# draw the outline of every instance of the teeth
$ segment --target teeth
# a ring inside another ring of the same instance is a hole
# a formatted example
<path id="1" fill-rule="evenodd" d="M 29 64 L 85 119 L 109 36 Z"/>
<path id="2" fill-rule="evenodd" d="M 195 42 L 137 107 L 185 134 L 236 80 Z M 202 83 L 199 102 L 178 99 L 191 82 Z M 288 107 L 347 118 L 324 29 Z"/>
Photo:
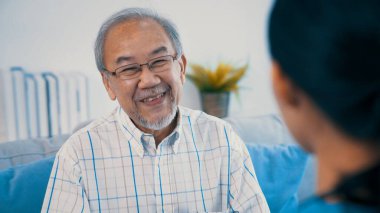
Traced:
<path id="1" fill-rule="evenodd" d="M 163 96 L 165 94 L 163 93 L 160 94 L 154 97 L 143 99 L 143 102 L 149 102 L 159 98 Z"/>

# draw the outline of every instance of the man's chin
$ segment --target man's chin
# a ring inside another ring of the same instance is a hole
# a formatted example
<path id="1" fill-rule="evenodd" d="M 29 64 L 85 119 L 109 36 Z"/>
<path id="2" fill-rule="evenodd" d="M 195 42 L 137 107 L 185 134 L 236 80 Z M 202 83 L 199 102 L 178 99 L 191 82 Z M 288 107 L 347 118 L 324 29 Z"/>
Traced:
<path id="1" fill-rule="evenodd" d="M 141 109 L 133 113 L 134 120 L 136 120 L 135 124 L 146 129 L 153 130 L 160 130 L 168 126 L 172 123 L 176 116 L 177 110 L 177 105 L 172 104 L 171 106 L 165 107 L 165 109 L 159 110 L 157 112 L 151 111 L 147 112 L 143 109 Z"/>
<path id="2" fill-rule="evenodd" d="M 159 116 L 149 117 L 144 116 L 140 114 L 137 119 L 140 126 L 147 129 L 154 130 L 160 130 L 166 127 L 172 123 L 175 117 L 175 113 L 173 117 L 173 114 L 171 113 L 167 113 L 169 114 Z"/>

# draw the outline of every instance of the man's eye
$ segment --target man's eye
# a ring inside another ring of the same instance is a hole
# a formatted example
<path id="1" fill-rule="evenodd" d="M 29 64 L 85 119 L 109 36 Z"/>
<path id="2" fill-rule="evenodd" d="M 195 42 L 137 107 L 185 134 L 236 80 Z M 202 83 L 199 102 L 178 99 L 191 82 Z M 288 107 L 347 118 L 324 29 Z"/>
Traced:
<path id="1" fill-rule="evenodd" d="M 125 67 L 120 70 L 120 73 L 124 74 L 138 72 L 139 70 L 139 68 L 135 66 L 133 67 Z"/>
<path id="2" fill-rule="evenodd" d="M 157 60 L 156 60 L 151 63 L 151 67 L 157 67 L 165 65 L 168 61 L 168 60 L 163 59 L 159 59 Z"/>

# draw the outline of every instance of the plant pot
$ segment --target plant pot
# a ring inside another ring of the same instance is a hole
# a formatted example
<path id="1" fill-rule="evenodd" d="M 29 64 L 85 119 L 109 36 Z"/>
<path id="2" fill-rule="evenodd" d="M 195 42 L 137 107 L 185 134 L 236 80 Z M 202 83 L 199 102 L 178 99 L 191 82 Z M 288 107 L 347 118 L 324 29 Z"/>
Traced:
<path id="1" fill-rule="evenodd" d="M 202 110 L 208 114 L 221 118 L 226 117 L 228 114 L 230 92 L 215 93 L 201 92 L 201 98 Z"/>

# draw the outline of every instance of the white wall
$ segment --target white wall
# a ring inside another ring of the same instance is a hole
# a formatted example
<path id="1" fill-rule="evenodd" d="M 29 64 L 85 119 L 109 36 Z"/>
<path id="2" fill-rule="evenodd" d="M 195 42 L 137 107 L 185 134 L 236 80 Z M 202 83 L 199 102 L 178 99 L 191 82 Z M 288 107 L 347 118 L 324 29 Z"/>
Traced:
<path id="1" fill-rule="evenodd" d="M 5 84 L 3 74 L 3 72 L 0 68 L 0 141 L 6 140 L 7 138 L 7 127 L 5 122 L 6 118 L 5 108 L 5 95 L 4 90 Z"/>
<path id="2" fill-rule="evenodd" d="M 93 45 L 98 29 L 103 21 L 113 13 L 126 7 L 137 6 L 150 7 L 173 20 L 177 25 L 182 36 L 185 53 L 190 62 L 215 65 L 218 60 L 223 60 L 242 63 L 249 61 L 251 66 L 248 75 L 241 83 L 244 88 L 240 92 L 240 99 L 232 98 L 230 115 L 254 115 L 270 113 L 277 111 L 271 90 L 269 75 L 270 63 L 267 47 L 266 34 L 267 15 L 273 0 L 246 0 L 222 1 L 218 0 L 200 1 L 156 0 L 147 1 L 137 0 L 119 0 L 105 1 L 83 0 L 79 1 L 73 0 L 60 1 L 44 0 L 0 0 L 0 69 L 7 70 L 12 66 L 22 66 L 31 71 L 51 70 L 57 72 L 64 72 L 79 71 L 89 76 L 91 92 L 91 117 L 98 117 L 108 112 L 114 105 L 109 101 L 96 68 L 93 53 Z M 198 93 L 192 84 L 188 81 L 185 86 L 182 104 L 194 108 L 199 109 Z"/>

